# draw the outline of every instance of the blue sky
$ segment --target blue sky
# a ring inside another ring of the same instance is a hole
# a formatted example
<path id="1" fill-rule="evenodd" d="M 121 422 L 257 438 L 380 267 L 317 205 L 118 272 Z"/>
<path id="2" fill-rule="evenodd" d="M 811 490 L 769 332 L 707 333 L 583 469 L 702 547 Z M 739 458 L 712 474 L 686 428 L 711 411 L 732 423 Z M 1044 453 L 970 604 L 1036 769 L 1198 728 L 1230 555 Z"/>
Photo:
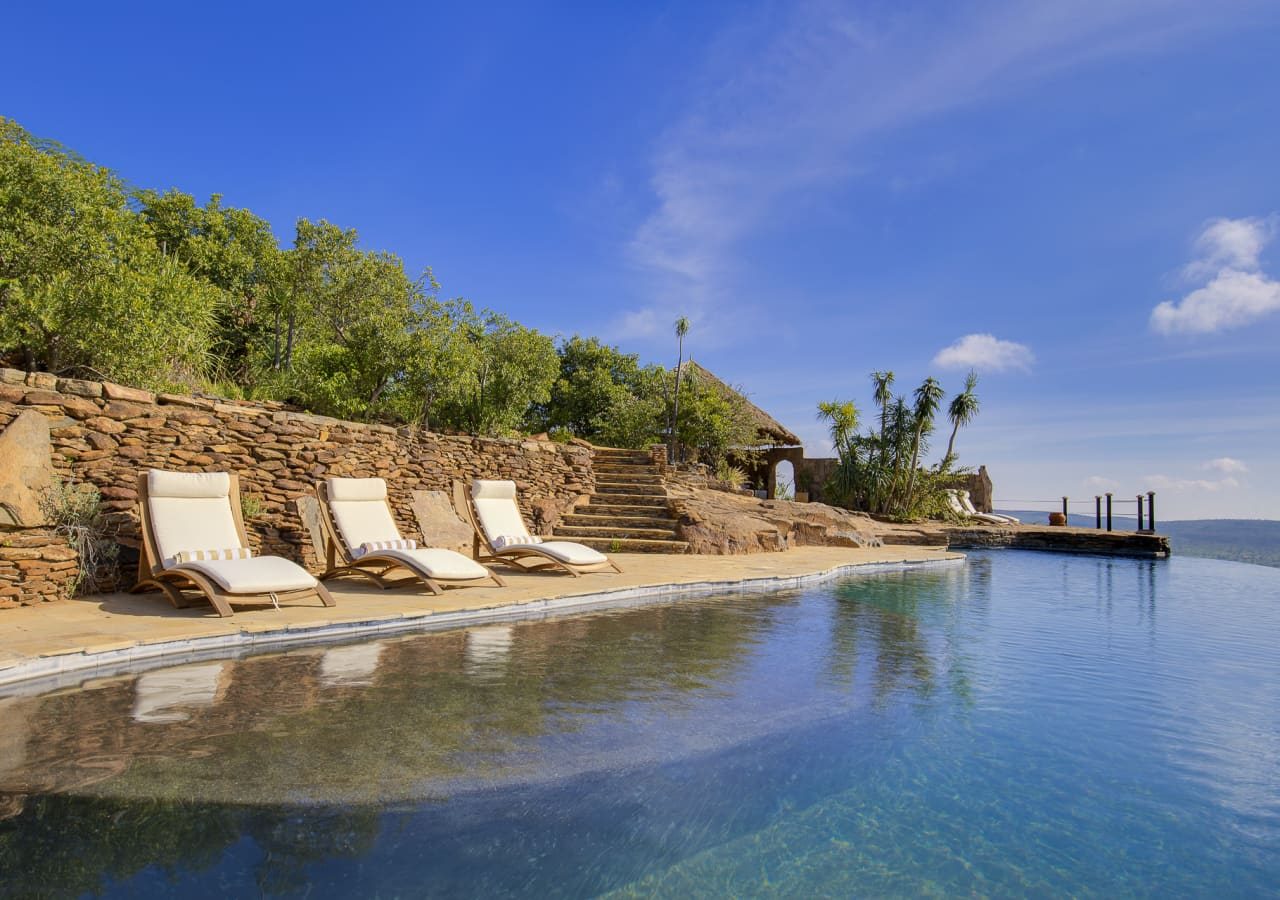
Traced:
<path id="1" fill-rule="evenodd" d="M 415 269 L 431 265 L 447 296 L 464 296 L 549 332 L 597 334 L 647 359 L 673 364 L 672 320 L 689 315 L 693 355 L 807 439 L 809 456 L 828 450 L 813 408 L 820 399 L 851 398 L 871 417 L 868 372 L 891 368 L 905 391 L 932 372 L 954 391 L 971 364 L 979 371 L 982 414 L 957 442 L 962 463 L 988 465 L 1000 500 L 1158 491 L 1163 517 L 1280 517 L 1280 89 L 1280 6 L 1270 2 L 1069 2 L 847 3 L 430 4 L 20 5 L 6 14 L 10 39 L 0 60 L 0 112 L 145 186 L 223 196 L 269 219 L 286 242 L 299 215 L 357 228 L 366 247 L 396 251 Z"/>

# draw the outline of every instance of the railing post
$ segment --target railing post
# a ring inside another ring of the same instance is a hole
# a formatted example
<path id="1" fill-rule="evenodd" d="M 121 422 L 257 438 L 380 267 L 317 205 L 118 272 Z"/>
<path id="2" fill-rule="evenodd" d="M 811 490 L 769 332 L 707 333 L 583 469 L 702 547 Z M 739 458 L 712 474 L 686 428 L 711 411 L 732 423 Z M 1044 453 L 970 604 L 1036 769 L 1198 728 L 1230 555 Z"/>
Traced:
<path id="1" fill-rule="evenodd" d="M 1155 491 L 1149 491 L 1147 495 L 1148 499 L 1148 527 L 1150 531 L 1154 533 L 1156 529 L 1155 506 Z"/>
<path id="2" fill-rule="evenodd" d="M 1144 525 L 1144 496 L 1140 493 L 1137 497 L 1137 531 L 1141 532 L 1145 530 Z"/>
<path id="3" fill-rule="evenodd" d="M 1112 501 L 1113 495 L 1110 491 L 1105 494 L 1106 500 L 1106 529 L 1108 532 L 1112 531 Z"/>
<path id="4" fill-rule="evenodd" d="M 1095 527 L 1100 530 L 1102 527 L 1102 495 L 1095 495 L 1095 511 L 1096 523 Z"/>

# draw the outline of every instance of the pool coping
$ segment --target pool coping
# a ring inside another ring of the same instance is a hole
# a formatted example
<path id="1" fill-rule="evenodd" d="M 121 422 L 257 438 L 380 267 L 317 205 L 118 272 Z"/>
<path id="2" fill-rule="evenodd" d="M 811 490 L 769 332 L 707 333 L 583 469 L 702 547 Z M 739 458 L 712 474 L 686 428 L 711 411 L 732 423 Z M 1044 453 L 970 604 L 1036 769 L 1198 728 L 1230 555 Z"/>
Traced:
<path id="1" fill-rule="evenodd" d="M 622 608 L 688 597 L 734 592 L 756 592 L 801 587 L 851 575 L 932 569 L 962 565 L 967 561 L 963 554 L 950 553 L 943 557 L 927 559 L 873 560 L 837 564 L 815 572 L 697 581 L 638 585 L 520 601 L 512 604 L 421 614 L 381 615 L 372 618 L 338 623 L 290 624 L 275 628 L 190 637 L 104 649 L 28 658 L 0 671 L 0 697 L 42 693 L 95 677 L 105 677 L 211 658 L 222 658 L 260 650 L 330 644 L 355 638 L 402 633 L 423 633 L 511 621 L 532 620 L 577 612 Z"/>

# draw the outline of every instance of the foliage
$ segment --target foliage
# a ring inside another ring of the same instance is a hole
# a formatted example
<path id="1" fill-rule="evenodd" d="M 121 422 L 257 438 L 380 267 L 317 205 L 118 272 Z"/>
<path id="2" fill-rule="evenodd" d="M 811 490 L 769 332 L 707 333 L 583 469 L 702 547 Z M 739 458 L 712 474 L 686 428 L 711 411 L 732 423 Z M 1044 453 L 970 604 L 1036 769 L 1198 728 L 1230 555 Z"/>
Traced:
<path id="1" fill-rule="evenodd" d="M 119 547 L 113 534 L 109 533 L 102 513 L 100 492 L 91 485 L 55 479 L 41 500 L 42 512 L 55 532 L 65 537 L 77 553 L 79 568 L 72 591 L 79 593 L 95 593 L 100 589 L 99 575 L 113 565 L 118 555 Z"/>
<path id="2" fill-rule="evenodd" d="M 246 492 L 240 494 L 240 501 L 242 518 L 247 522 L 256 518 L 263 513 L 264 507 L 262 499 L 259 495 Z"/>
<path id="3" fill-rule="evenodd" d="M 326 415 L 365 421 L 413 422 L 432 429 L 498 435 L 524 428 L 636 449 L 670 436 L 696 458 L 715 465 L 732 448 L 754 444 L 755 434 L 741 403 L 691 379 L 682 351 L 688 320 L 677 321 L 678 355 L 674 386 L 668 371 L 592 338 L 574 336 L 559 343 L 490 309 L 477 309 L 463 299 L 443 299 L 430 269 L 413 275 L 395 254 L 361 248 L 357 231 L 322 220 L 298 219 L 291 246 L 281 247 L 268 222 L 213 195 L 203 204 L 182 191 L 130 190 L 118 176 L 0 118 L 0 358 L 31 370 L 79 374 L 160 389 L 204 389 L 223 396 L 284 400 Z"/>
<path id="4" fill-rule="evenodd" d="M 60 373 L 81 370 L 123 381 L 157 387 L 188 383 L 206 370 L 208 338 L 218 291 L 156 247 L 147 223 L 133 212 L 123 183 L 112 172 L 79 159 L 58 146 L 36 140 L 11 121 L 0 119 L 0 347 L 14 354 L 25 367 Z"/>
<path id="5" fill-rule="evenodd" d="M 683 385 L 680 394 L 683 400 L 677 422 L 676 435 L 680 444 L 687 450 L 692 450 L 698 461 L 716 467 L 732 452 L 743 462 L 749 455 L 747 449 L 757 443 L 758 431 L 747 404 L 739 392 L 727 392 L 715 385 L 696 378 L 691 371 L 686 371 L 682 379 Z"/>
<path id="6" fill-rule="evenodd" d="M 448 390 L 440 397 L 436 417 L 444 426 L 478 434 L 504 434 L 514 432 L 525 418 L 530 406 L 548 403 L 559 366 L 555 345 L 551 338 L 490 310 L 477 311 L 466 301 L 455 301 L 448 308 L 450 324 L 462 336 L 456 343 L 459 364 Z"/>
<path id="7" fill-rule="evenodd" d="M 749 477 L 745 469 L 739 465 L 732 464 L 727 461 L 722 461 L 716 468 L 716 479 L 736 487 L 742 487 L 748 483 Z"/>
<path id="8" fill-rule="evenodd" d="M 849 401 L 831 401 L 818 404 L 818 418 L 827 422 L 838 460 L 836 469 L 825 488 L 827 494 L 836 505 L 893 518 L 944 517 L 948 514 L 945 491 L 954 481 L 954 437 L 960 426 L 971 422 L 977 412 L 976 377 L 971 374 L 966 383 L 965 400 L 953 400 L 950 408 L 966 413 L 953 418 L 952 438 L 947 455 L 935 466 L 922 468 L 919 462 L 928 449 L 943 395 L 942 385 L 930 376 L 914 391 L 911 401 L 892 394 L 893 372 L 876 372 L 871 375 L 877 409 L 877 429 L 859 433 L 860 417 L 856 405 Z"/>
<path id="9" fill-rule="evenodd" d="M 674 372 L 673 404 L 669 419 L 668 434 L 672 439 L 669 445 L 669 461 L 675 461 L 677 448 L 674 438 L 678 435 L 678 424 L 680 420 L 680 408 L 681 384 L 683 372 L 683 342 L 690 329 L 690 323 L 687 317 L 681 316 L 674 322 L 674 329 L 678 343 L 678 352 L 677 363 Z"/>

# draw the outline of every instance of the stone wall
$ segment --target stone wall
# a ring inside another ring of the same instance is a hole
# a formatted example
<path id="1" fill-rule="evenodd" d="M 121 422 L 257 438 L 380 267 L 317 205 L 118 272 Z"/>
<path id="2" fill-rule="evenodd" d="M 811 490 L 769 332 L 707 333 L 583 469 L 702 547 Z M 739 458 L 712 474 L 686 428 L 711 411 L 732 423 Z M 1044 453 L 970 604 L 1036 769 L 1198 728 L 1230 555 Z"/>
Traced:
<path id="1" fill-rule="evenodd" d="M 76 584 L 79 568 L 77 553 L 62 536 L 51 531 L 39 529 L 28 529 L 20 532 L 0 533 L 0 609 L 64 599 L 71 596 Z"/>
<path id="2" fill-rule="evenodd" d="M 414 490 L 451 490 L 453 481 L 481 477 L 510 478 L 516 482 L 528 517 L 536 507 L 543 525 L 549 509 L 563 511 L 593 490 L 592 449 L 578 444 L 441 435 L 417 429 L 349 422 L 293 411 L 276 402 L 231 401 L 153 393 L 107 383 L 57 378 L 51 375 L 0 369 L 0 430 L 27 408 L 37 410 L 50 420 L 54 471 L 61 477 L 93 484 L 102 494 L 104 506 L 124 548 L 137 548 L 136 483 L 138 473 L 153 468 L 188 471 L 234 471 L 239 474 L 242 494 L 255 497 L 261 510 L 248 524 L 257 551 L 285 556 L 314 569 L 318 566 L 294 501 L 313 492 L 316 481 L 327 476 L 382 477 L 387 480 L 396 517 L 406 536 L 418 534 L 412 510 Z M 137 553 L 124 552 L 120 563 L 131 577 Z"/>

